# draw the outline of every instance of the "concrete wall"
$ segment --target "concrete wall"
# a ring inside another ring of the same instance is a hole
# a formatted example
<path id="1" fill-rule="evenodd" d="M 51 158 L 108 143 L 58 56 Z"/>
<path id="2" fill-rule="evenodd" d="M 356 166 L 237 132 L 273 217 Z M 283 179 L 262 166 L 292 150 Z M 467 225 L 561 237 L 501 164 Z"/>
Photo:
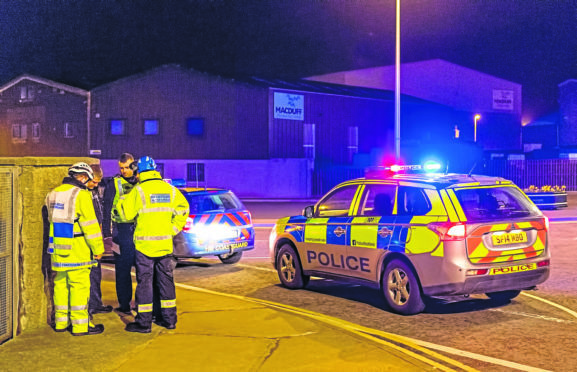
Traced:
<path id="1" fill-rule="evenodd" d="M 45 230 L 42 213 L 45 197 L 50 190 L 59 185 L 67 173 L 68 167 L 75 162 L 82 161 L 89 163 L 96 163 L 97 159 L 85 158 L 46 158 L 22 157 L 20 158 L 0 158 L 0 166 L 10 167 L 14 170 L 15 188 L 16 196 L 14 230 L 16 234 L 14 238 L 14 258 L 17 268 L 14 292 L 17 312 L 14 316 L 16 320 L 15 334 L 20 334 L 23 330 L 42 327 L 51 322 L 53 303 L 52 298 L 53 288 L 51 280 L 50 259 L 46 253 Z"/>
<path id="2" fill-rule="evenodd" d="M 238 160 L 213 160 L 191 159 L 155 159 L 156 163 L 164 163 L 164 178 L 187 179 L 187 163 L 205 163 L 205 183 L 199 183 L 200 186 L 229 188 L 240 198 L 311 198 L 312 166 L 309 160 L 305 159 Z M 102 159 L 101 162 L 105 177 L 118 174 L 118 163 L 116 159 Z"/>

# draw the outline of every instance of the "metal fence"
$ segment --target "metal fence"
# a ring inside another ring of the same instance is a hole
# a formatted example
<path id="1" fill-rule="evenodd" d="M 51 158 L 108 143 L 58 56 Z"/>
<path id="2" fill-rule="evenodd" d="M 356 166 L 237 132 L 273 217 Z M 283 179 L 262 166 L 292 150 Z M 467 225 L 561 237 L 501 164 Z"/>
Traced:
<path id="1" fill-rule="evenodd" d="M 519 160 L 494 159 L 486 162 L 483 166 L 478 166 L 472 173 L 493 176 L 498 176 L 511 180 L 522 189 L 529 188 L 531 185 L 541 187 L 546 185 L 553 186 L 565 186 L 567 191 L 577 191 L 577 159 Z M 336 166 L 332 167 L 325 167 L 315 170 L 313 176 L 312 194 L 315 197 L 321 196 L 339 183 L 348 180 L 364 176 L 364 169 L 341 166 Z"/>
<path id="2" fill-rule="evenodd" d="M 13 311 L 13 306 L 12 302 L 13 294 L 13 201 L 13 178 L 11 170 L 8 170 L 0 168 L 0 343 L 12 337 Z"/>
<path id="3" fill-rule="evenodd" d="M 497 159 L 486 162 L 484 171 L 480 172 L 474 172 L 494 176 L 499 176 L 511 180 L 521 188 L 528 188 L 532 185 L 538 187 L 547 186 L 565 186 L 567 191 L 573 191 L 577 190 L 577 160 L 569 159 L 526 160 L 507 160 Z"/>

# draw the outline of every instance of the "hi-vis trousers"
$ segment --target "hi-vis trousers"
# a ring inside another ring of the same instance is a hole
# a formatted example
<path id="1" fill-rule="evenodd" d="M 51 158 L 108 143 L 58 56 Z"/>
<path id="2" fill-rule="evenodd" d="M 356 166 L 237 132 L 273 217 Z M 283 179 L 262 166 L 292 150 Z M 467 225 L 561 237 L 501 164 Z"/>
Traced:
<path id="1" fill-rule="evenodd" d="M 149 257 L 136 250 L 136 276 L 137 280 L 136 295 L 136 299 L 138 306 L 138 314 L 134 320 L 143 327 L 150 328 L 152 323 L 154 296 L 154 289 L 158 289 L 158 294 L 160 298 L 160 312 L 163 321 L 170 325 L 175 325 L 177 321 L 176 302 L 175 287 L 173 275 L 173 271 L 176 265 L 176 261 L 171 254 L 159 257 Z"/>
<path id="2" fill-rule="evenodd" d="M 72 333 L 83 333 L 88 332 L 89 323 L 88 306 L 88 302 L 90 294 L 90 266 L 78 269 L 62 271 L 57 271 L 54 281 L 55 328 L 58 330 L 66 329 L 71 322 L 72 325 Z"/>

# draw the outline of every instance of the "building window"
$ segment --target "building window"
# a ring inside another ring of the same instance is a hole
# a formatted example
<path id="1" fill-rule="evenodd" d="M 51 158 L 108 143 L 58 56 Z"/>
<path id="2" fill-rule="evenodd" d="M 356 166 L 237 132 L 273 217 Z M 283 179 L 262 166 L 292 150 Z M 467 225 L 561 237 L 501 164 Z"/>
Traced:
<path id="1" fill-rule="evenodd" d="M 159 133 L 159 121 L 155 119 L 145 119 L 144 122 L 144 135 L 158 135 Z"/>
<path id="2" fill-rule="evenodd" d="M 25 143 L 27 138 L 27 125 L 25 124 L 13 124 L 12 127 L 12 142 L 15 143 Z"/>
<path id="3" fill-rule="evenodd" d="M 33 86 L 21 86 L 20 93 L 20 102 L 28 102 L 33 101 L 33 100 L 35 96 L 35 90 Z"/>
<path id="4" fill-rule="evenodd" d="M 114 119 L 110 120 L 110 134 L 113 135 L 118 136 L 122 136 L 126 134 L 125 121 L 126 120 L 118 119 Z"/>
<path id="5" fill-rule="evenodd" d="M 205 180 L 205 167 L 204 163 L 188 163 L 187 166 L 187 181 L 198 182 L 204 182 Z"/>
<path id="6" fill-rule="evenodd" d="M 191 118 L 187 119 L 187 134 L 190 136 L 202 136 L 204 131 L 204 119 L 202 118 Z"/>
<path id="7" fill-rule="evenodd" d="M 75 129 L 73 124 L 71 123 L 65 123 L 64 126 L 64 138 L 74 138 L 75 136 Z"/>
<path id="8" fill-rule="evenodd" d="M 355 154 L 359 153 L 358 152 L 358 127 L 356 126 L 352 126 L 348 127 L 348 147 L 347 145 L 348 152 L 349 162 L 353 162 Z"/>
<path id="9" fill-rule="evenodd" d="M 315 159 L 315 124 L 304 124 L 303 129 L 303 146 L 304 150 L 305 158 L 310 158 Z"/>
<path id="10" fill-rule="evenodd" d="M 33 123 L 32 126 L 32 141 L 37 143 L 38 141 L 39 143 L 40 135 L 40 124 L 38 123 Z"/>

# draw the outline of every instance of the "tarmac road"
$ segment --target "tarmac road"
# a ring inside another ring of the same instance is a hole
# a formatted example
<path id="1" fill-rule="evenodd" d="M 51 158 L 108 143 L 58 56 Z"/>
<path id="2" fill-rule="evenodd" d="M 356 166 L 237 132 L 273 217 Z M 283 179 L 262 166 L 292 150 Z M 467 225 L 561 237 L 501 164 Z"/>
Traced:
<path id="1" fill-rule="evenodd" d="M 552 254 L 552 273 L 550 279 L 534 291 L 525 292 L 509 304 L 500 306 L 482 295 L 474 296 L 468 299 L 461 297 L 435 299 L 429 304 L 425 313 L 409 317 L 400 316 L 389 312 L 379 291 L 323 279 L 313 280 L 305 290 L 292 291 L 281 287 L 277 276 L 268 260 L 268 229 L 260 228 L 257 234 L 257 249 L 247 254 L 239 264 L 233 266 L 223 265 L 215 260 L 202 260 L 180 265 L 177 274 L 177 280 L 182 283 L 218 291 L 272 301 L 297 307 L 334 317 L 374 330 L 375 334 L 386 332 L 425 342 L 470 366 L 484 371 L 509 370 L 513 367 L 524 370 L 531 368 L 560 371 L 571 371 L 577 369 L 574 352 L 577 341 L 577 276 L 575 272 L 575 246 L 577 242 L 577 224 L 568 221 L 554 222 L 577 216 L 577 195 L 570 194 L 569 203 L 570 207 L 562 210 L 544 212 L 552 219 L 550 238 Z M 269 218 L 272 210 L 268 207 L 253 212 L 253 217 L 260 215 Z M 289 212 L 300 211 L 303 204 L 291 203 Z M 276 211 L 278 216 L 291 214 L 279 207 Z M 459 351 L 470 353 L 467 357 L 454 355 Z M 507 365 L 508 361 L 519 365 Z"/>

